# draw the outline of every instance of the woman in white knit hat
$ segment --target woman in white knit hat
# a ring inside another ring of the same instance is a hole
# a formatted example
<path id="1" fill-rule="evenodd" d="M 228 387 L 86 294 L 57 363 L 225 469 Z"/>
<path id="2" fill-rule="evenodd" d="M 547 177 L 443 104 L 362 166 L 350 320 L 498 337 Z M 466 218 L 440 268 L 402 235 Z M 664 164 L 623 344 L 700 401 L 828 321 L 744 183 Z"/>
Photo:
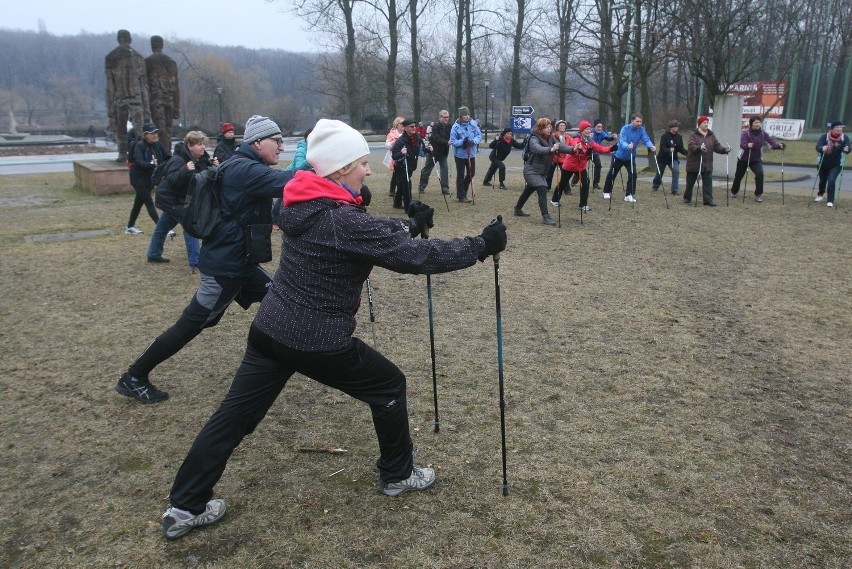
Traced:
<path id="1" fill-rule="evenodd" d="M 413 239 L 432 226 L 433 209 L 420 202 L 412 202 L 408 220 L 371 216 L 364 207 L 360 188 L 370 172 L 368 145 L 361 134 L 340 121 L 320 119 L 308 139 L 307 159 L 314 171 L 299 171 L 284 190 L 284 206 L 279 217 L 283 236 L 279 269 L 251 327 L 244 359 L 223 402 L 197 437 L 177 475 L 170 496 L 172 506 L 163 514 L 163 531 L 167 538 L 178 538 L 197 526 L 213 523 L 225 515 L 225 501 L 210 498 L 232 452 L 246 435 L 254 431 L 291 376 L 297 372 L 369 404 L 380 448 L 378 491 L 390 496 L 431 487 L 435 480 L 434 470 L 413 465 L 413 446 L 409 431 L 405 375 L 388 359 L 353 335 L 364 282 L 375 265 L 394 271 L 417 274 L 434 274 L 466 268 L 506 248 L 506 228 L 501 221 L 485 228 L 480 236 L 448 240 Z"/>

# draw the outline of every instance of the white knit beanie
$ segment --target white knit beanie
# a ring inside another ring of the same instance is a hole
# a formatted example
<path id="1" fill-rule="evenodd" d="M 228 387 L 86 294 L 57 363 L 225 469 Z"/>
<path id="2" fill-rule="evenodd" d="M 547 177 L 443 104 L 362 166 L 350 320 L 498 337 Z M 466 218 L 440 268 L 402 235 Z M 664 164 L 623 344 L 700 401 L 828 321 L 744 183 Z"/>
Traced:
<path id="1" fill-rule="evenodd" d="M 346 124 L 338 120 L 320 119 L 307 139 L 307 160 L 318 176 L 325 177 L 369 154 L 370 150 L 366 141 L 360 133 Z"/>
<path id="2" fill-rule="evenodd" d="M 267 117 L 257 115 L 253 115 L 247 120 L 243 139 L 243 143 L 250 144 L 258 140 L 272 136 L 277 134 L 281 134 L 281 130 L 276 123 Z"/>

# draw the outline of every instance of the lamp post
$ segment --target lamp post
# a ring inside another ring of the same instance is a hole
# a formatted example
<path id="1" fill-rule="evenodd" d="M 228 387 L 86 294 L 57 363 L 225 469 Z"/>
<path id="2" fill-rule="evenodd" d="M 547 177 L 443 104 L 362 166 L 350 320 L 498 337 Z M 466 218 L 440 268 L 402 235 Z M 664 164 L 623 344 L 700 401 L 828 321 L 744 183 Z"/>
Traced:
<path id="1" fill-rule="evenodd" d="M 219 113 L 220 123 L 220 130 L 224 123 L 223 118 L 223 87 L 218 87 L 216 88 L 218 96 Z"/>
<path id="2" fill-rule="evenodd" d="M 484 82 L 485 88 L 485 122 L 484 120 L 485 128 L 485 136 L 484 136 L 486 144 L 488 143 L 488 128 L 487 124 L 488 118 L 488 91 L 490 82 L 487 78 Z"/>

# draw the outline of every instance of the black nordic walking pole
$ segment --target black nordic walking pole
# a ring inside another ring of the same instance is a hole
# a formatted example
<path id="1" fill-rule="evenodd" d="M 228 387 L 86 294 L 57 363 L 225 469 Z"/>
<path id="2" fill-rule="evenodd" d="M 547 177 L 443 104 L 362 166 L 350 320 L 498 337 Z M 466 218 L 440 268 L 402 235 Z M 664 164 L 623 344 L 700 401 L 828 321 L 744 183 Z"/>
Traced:
<path id="1" fill-rule="evenodd" d="M 474 176 L 470 149 L 468 146 L 467 151 L 468 172 L 467 173 L 470 179 L 469 185 L 471 194 L 471 203 L 475 206 L 475 201 L 476 193 L 474 183 Z"/>
<path id="2" fill-rule="evenodd" d="M 427 273 L 426 277 L 428 304 L 429 331 L 430 335 L 430 347 L 432 371 L 434 409 L 434 432 L 438 433 L 440 429 L 440 425 L 438 407 L 438 398 L 436 372 L 435 337 L 434 332 L 433 306 L 432 297 L 432 292 L 431 275 Z M 429 228 L 424 226 L 422 233 L 422 238 L 427 239 L 429 238 L 428 234 Z"/>
<path id="3" fill-rule="evenodd" d="M 726 207 L 730 206 L 729 205 L 729 197 L 730 193 L 729 188 L 729 152 L 726 156 Z"/>
<path id="4" fill-rule="evenodd" d="M 781 174 L 782 196 L 782 205 L 785 205 L 785 191 L 784 168 L 785 144 L 784 146 L 782 146 L 781 169 Z"/>
<path id="5" fill-rule="evenodd" d="M 666 196 L 667 191 L 663 182 L 661 169 L 660 168 L 659 163 L 657 159 L 658 154 L 655 154 L 653 159 L 655 164 L 660 181 L 660 186 L 665 199 L 666 207 L 668 209 L 670 209 L 667 199 L 667 194 Z M 671 167 L 673 169 L 673 161 Z"/>
<path id="6" fill-rule="evenodd" d="M 499 273 L 499 267 L 500 253 L 493 254 L 495 287 L 496 324 L 497 336 L 498 369 L 501 433 L 502 459 L 503 476 L 502 489 L 503 496 L 508 496 L 509 492 L 509 487 L 507 477 L 507 463 L 505 417 L 504 375 L 503 358 L 503 349 L 502 326 Z M 499 215 L 489 223 L 495 225 L 502 222 L 502 219 Z"/>
<path id="7" fill-rule="evenodd" d="M 826 152 L 822 152 L 819 159 L 817 169 L 817 173 L 815 177 L 810 198 L 806 207 L 810 207 L 812 201 L 814 200 L 813 195 L 818 183 L 819 179 L 819 175 L 821 170 L 821 166 Z M 841 172 L 842 175 L 842 169 Z"/>
<path id="8" fill-rule="evenodd" d="M 375 316 L 371 282 L 367 276 L 366 283 L 368 298 L 369 312 L 372 331 L 374 349 L 378 349 L 375 325 L 376 320 Z"/>
<path id="9" fill-rule="evenodd" d="M 751 167 L 751 162 L 750 160 L 752 148 L 750 146 L 749 148 L 747 160 L 747 164 L 743 186 L 743 196 L 742 203 L 744 203 L 746 195 L 748 174 Z"/>
<path id="10" fill-rule="evenodd" d="M 635 209 L 635 195 L 637 191 L 637 180 L 635 176 L 635 167 L 634 162 L 635 156 L 631 151 L 630 164 L 630 184 L 632 187 L 633 195 L 633 200 L 631 203 L 633 209 Z"/>

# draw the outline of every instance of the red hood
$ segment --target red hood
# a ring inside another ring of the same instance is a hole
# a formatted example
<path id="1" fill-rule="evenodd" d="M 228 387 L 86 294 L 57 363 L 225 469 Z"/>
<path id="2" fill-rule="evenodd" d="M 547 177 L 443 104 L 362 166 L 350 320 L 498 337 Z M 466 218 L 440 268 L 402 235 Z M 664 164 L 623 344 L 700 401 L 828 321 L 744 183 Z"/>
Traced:
<path id="1" fill-rule="evenodd" d="M 285 185 L 283 194 L 285 207 L 295 204 L 321 198 L 328 198 L 340 202 L 360 205 L 363 199 L 361 196 L 353 197 L 351 193 L 341 186 L 317 175 L 311 171 L 302 170 L 297 172 L 292 180 Z"/>

